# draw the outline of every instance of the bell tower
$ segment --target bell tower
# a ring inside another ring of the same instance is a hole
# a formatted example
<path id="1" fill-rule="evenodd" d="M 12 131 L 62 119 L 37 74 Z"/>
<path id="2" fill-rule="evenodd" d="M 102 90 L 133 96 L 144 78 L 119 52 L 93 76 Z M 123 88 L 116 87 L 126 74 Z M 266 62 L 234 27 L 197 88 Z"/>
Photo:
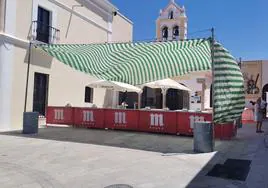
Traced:
<path id="1" fill-rule="evenodd" d="M 159 15 L 159 16 L 156 21 L 156 36 L 158 41 L 179 40 L 183 40 L 187 38 L 187 17 L 186 15 L 184 6 L 180 7 L 180 6 L 176 4 L 175 0 L 170 0 L 169 4 L 163 9 L 160 10 Z"/>

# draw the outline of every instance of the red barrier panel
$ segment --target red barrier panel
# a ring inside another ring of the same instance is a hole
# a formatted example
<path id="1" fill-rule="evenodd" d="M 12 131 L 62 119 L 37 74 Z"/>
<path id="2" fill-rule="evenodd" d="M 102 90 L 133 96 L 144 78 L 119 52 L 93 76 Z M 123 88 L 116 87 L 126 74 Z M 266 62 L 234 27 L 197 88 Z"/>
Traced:
<path id="1" fill-rule="evenodd" d="M 48 124 L 55 124 L 74 125 L 79 127 L 96 128 L 106 128 L 122 130 L 131 130 L 147 132 L 153 132 L 173 134 L 193 135 L 193 128 L 196 121 L 212 121 L 212 115 L 207 113 L 183 112 L 151 111 L 126 110 L 114 109 L 103 109 L 83 108 L 61 107 L 47 107 L 47 113 L 46 120 Z M 236 136 L 237 128 L 232 122 L 228 124 L 220 125 L 215 125 L 214 130 L 215 138 L 226 139 L 230 139 Z"/>
<path id="2" fill-rule="evenodd" d="M 71 107 L 47 107 L 46 120 L 48 124 L 58 124 L 69 125 L 73 125 L 73 108 Z"/>
<path id="3" fill-rule="evenodd" d="M 176 134 L 176 114 L 177 113 L 173 112 L 155 111 L 151 110 L 153 111 L 140 111 L 139 125 L 139 129 L 140 131 L 149 132 L 168 133 L 169 134 Z"/>
<path id="4" fill-rule="evenodd" d="M 230 123 L 226 124 L 216 125 L 214 127 L 215 138 L 217 138 L 225 140 L 229 140 L 236 136 L 237 132 L 237 127 L 233 124 L 235 123 Z"/>
<path id="5" fill-rule="evenodd" d="M 129 110 L 111 109 L 106 109 L 104 114 L 106 115 L 104 116 L 105 122 L 105 128 L 123 130 L 133 130 L 137 131 L 138 129 L 139 111 L 135 110 Z"/>
<path id="6" fill-rule="evenodd" d="M 180 112 L 177 112 L 177 133 L 184 135 L 193 135 L 193 133 L 194 123 L 197 121 L 212 121 L 212 114 L 204 113 L 181 112 Z M 215 125 L 214 128 L 214 134 L 215 138 L 224 139 L 230 139 L 236 136 L 237 129 L 235 125 L 232 123 L 228 123 L 230 124 Z"/>
<path id="7" fill-rule="evenodd" d="M 187 135 L 193 135 L 193 133 L 194 123 L 197 121 L 212 121 L 212 115 L 208 113 L 204 113 L 188 112 L 177 112 L 177 120 L 176 118 L 177 126 L 177 132 L 178 134 Z"/>
<path id="8" fill-rule="evenodd" d="M 104 109 L 83 108 L 82 108 L 74 108 L 74 125 L 77 127 L 94 128 L 104 128 Z"/>

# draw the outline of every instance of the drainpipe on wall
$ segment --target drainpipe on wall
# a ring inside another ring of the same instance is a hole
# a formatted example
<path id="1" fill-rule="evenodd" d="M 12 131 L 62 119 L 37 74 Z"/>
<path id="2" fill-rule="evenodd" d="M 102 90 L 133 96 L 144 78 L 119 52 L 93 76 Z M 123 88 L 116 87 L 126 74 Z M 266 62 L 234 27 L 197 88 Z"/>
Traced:
<path id="1" fill-rule="evenodd" d="M 6 0 L 0 0 L 0 32 L 4 32 L 5 28 L 5 19 L 6 15 L 5 17 L 6 13 Z"/>

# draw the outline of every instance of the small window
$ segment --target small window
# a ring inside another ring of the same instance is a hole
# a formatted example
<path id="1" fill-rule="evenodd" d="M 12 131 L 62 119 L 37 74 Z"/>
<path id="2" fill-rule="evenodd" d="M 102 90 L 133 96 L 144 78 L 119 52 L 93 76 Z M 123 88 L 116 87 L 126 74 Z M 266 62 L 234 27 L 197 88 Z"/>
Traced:
<path id="1" fill-rule="evenodd" d="M 93 103 L 93 88 L 87 87 L 85 87 L 85 101 L 84 99 L 85 103 Z"/>

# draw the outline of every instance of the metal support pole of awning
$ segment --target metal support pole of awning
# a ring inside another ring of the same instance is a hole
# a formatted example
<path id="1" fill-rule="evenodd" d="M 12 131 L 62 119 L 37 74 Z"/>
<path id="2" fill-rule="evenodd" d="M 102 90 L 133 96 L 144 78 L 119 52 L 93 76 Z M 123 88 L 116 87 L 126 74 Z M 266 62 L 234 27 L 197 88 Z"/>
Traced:
<path id="1" fill-rule="evenodd" d="M 143 90 L 142 91 L 138 93 L 138 109 L 141 109 L 141 105 L 142 99 L 141 101 Z"/>
<path id="2" fill-rule="evenodd" d="M 215 81 L 215 77 L 214 62 L 214 56 L 215 48 L 214 50 L 215 46 L 214 48 L 215 42 L 215 37 L 214 28 L 212 28 L 211 31 L 212 36 L 211 41 L 211 59 L 212 75 L 212 109 L 213 107 L 212 111 L 213 109 L 212 118 L 212 122 L 214 125 L 214 119 L 215 109 L 214 105 L 215 101 L 214 102 L 215 94 L 215 88 L 214 90 L 215 86 L 214 81 Z"/>
<path id="3" fill-rule="evenodd" d="M 24 112 L 26 112 L 27 108 L 28 91 L 29 78 L 29 75 L 31 60 L 32 44 L 32 43 L 30 40 L 28 51 L 29 51 L 28 54 L 27 70 L 26 80 L 25 91 L 25 95 L 24 108 Z"/>
<path id="4" fill-rule="evenodd" d="M 215 135 L 215 125 L 214 121 L 215 109 L 215 82 L 214 84 L 215 80 L 215 70 L 214 68 L 215 64 L 214 59 L 215 61 L 215 53 L 214 55 L 215 51 L 215 41 L 214 28 L 212 28 L 211 31 L 211 59 L 212 75 L 212 130 L 213 138 L 211 139 L 214 139 Z M 213 150 L 214 150 L 215 144 L 214 142 L 213 146 Z"/>
<path id="5" fill-rule="evenodd" d="M 162 98 L 162 109 L 165 109 L 166 107 L 166 99 L 167 89 L 165 88 L 161 88 Z"/>

